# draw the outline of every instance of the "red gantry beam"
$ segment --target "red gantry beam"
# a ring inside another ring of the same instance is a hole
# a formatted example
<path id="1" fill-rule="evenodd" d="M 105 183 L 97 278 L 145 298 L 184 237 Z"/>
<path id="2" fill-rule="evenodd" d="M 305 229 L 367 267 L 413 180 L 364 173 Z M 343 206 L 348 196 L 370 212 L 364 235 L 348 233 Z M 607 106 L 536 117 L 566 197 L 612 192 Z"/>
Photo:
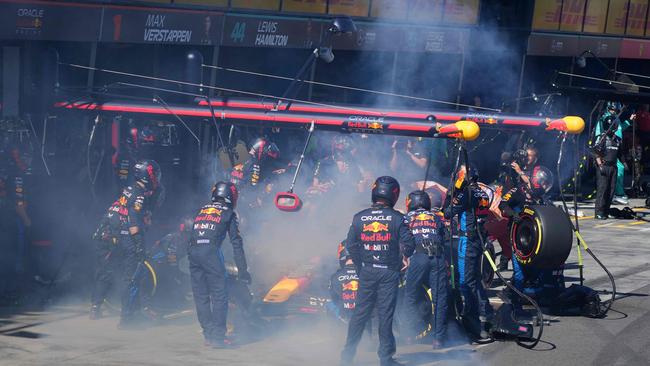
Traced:
<path id="1" fill-rule="evenodd" d="M 212 118 L 212 109 L 217 120 L 228 120 L 238 123 L 257 125 L 261 123 L 270 127 L 296 127 L 302 125 L 308 126 L 313 122 L 320 129 L 348 132 L 370 133 L 430 137 L 451 137 L 472 140 L 478 137 L 479 129 L 476 125 L 483 127 L 538 128 L 542 130 L 564 131 L 570 133 L 580 133 L 584 127 L 584 121 L 579 117 L 550 118 L 527 116 L 516 116 L 477 112 L 392 110 L 338 105 L 328 105 L 300 103 L 280 103 L 239 98 L 214 98 L 209 100 L 212 106 L 211 111 L 205 99 L 197 100 L 196 106 L 178 105 L 165 106 L 154 103 L 138 103 L 122 101 L 99 103 L 88 101 L 62 102 L 55 105 L 59 108 L 117 113 L 163 115 L 175 115 L 187 117 Z"/>
<path id="2" fill-rule="evenodd" d="M 348 116 L 352 115 L 369 117 L 425 120 L 433 115 L 438 122 L 454 122 L 462 120 L 473 121 L 482 127 L 493 128 L 502 128 L 506 127 L 517 128 L 524 128 L 539 127 L 551 131 L 562 131 L 574 134 L 581 133 L 584 128 L 584 119 L 575 116 L 559 117 L 548 117 L 513 115 L 507 115 L 491 112 L 435 110 L 425 111 L 376 108 L 363 108 L 358 106 L 338 105 L 327 106 L 302 103 L 289 103 L 285 102 L 278 104 L 272 101 L 263 101 L 241 98 L 212 98 L 209 103 L 215 108 L 226 107 L 268 111 L 275 110 L 289 112 Z M 208 106 L 207 99 L 197 99 L 199 106 Z"/>

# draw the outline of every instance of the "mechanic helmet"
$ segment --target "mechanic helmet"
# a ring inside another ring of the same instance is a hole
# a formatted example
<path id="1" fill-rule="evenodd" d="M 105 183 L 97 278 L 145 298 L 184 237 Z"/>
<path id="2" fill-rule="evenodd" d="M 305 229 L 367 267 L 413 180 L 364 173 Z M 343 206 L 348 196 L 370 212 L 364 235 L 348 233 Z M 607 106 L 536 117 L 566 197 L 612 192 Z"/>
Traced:
<path id="1" fill-rule="evenodd" d="M 237 202 L 238 196 L 238 191 L 235 185 L 229 182 L 219 181 L 214 186 L 212 190 L 212 202 L 222 201 L 231 206 L 231 207 L 235 207 Z"/>
<path id="2" fill-rule="evenodd" d="M 608 101 L 606 104 L 606 109 L 613 112 L 618 113 L 622 110 L 622 103 L 617 101 Z"/>
<path id="3" fill-rule="evenodd" d="M 372 203 L 376 203 L 381 200 L 388 204 L 392 208 L 398 200 L 400 192 L 400 186 L 398 182 L 395 178 L 388 176 L 382 176 L 377 178 L 375 182 L 372 187 L 371 196 Z"/>
<path id="4" fill-rule="evenodd" d="M 464 189 L 468 181 L 466 178 L 467 170 L 464 164 L 459 167 L 459 168 L 454 177 L 455 187 L 457 189 Z M 474 183 L 478 182 L 479 176 L 479 172 L 477 168 L 472 164 L 470 164 L 470 172 L 471 176 L 469 178 L 469 183 Z"/>
<path id="5" fill-rule="evenodd" d="M 345 267 L 347 260 L 351 258 L 350 257 L 349 253 L 346 247 L 346 240 L 344 240 L 340 243 L 339 244 L 337 254 L 340 268 L 341 268 Z"/>
<path id="6" fill-rule="evenodd" d="M 543 195 L 544 194 L 548 193 L 553 186 L 554 177 L 551 171 L 547 168 L 543 166 L 539 166 L 534 169 L 531 181 L 533 188 Z"/>
<path id="7" fill-rule="evenodd" d="M 335 135 L 332 141 L 332 151 L 333 155 L 338 155 L 345 154 L 349 153 L 352 148 L 352 142 L 350 137 L 342 134 L 337 134 L 339 135 Z"/>
<path id="8" fill-rule="evenodd" d="M 254 140 L 249 151 L 249 153 L 255 157 L 259 161 L 266 160 L 267 158 L 276 159 L 279 157 L 279 150 L 276 144 L 270 141 L 266 137 L 261 137 Z"/>
<path id="9" fill-rule="evenodd" d="M 417 190 L 408 194 L 406 201 L 406 207 L 409 212 L 418 209 L 422 208 L 427 210 L 431 210 L 431 200 L 429 196 L 425 191 L 421 190 Z"/>
<path id="10" fill-rule="evenodd" d="M 614 133 L 617 130 L 618 126 L 618 119 L 617 117 L 613 115 L 608 115 L 610 116 L 605 117 L 602 121 L 601 127 L 602 133 L 606 133 L 609 131 L 610 135 Z"/>
<path id="11" fill-rule="evenodd" d="M 153 160 L 149 160 L 145 159 L 137 162 L 134 166 L 134 177 L 136 181 L 140 182 L 144 185 L 147 190 L 153 191 L 157 190 L 160 186 L 161 182 L 161 170 L 157 162 Z"/>

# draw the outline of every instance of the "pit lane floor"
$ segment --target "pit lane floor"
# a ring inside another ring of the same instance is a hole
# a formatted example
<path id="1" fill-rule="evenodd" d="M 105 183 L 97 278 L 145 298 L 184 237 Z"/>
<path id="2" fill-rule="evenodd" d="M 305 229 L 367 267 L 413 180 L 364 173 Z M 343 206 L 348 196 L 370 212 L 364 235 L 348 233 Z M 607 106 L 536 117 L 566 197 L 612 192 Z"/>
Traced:
<path id="1" fill-rule="evenodd" d="M 87 320 L 87 304 L 58 305 L 40 312 L 26 312 L 8 308 L 0 309 L 0 365 L 202 365 L 206 364 L 235 365 L 336 365 L 345 336 L 345 329 L 320 322 L 310 322 L 278 327 L 272 333 L 232 350 L 215 350 L 204 347 L 198 325 L 193 316 L 140 330 L 123 331 L 116 328 L 117 320 L 114 316 L 95 321 Z M 426 345 L 399 346 L 397 357 L 408 365 L 614 365 L 650 365 L 650 223 L 630 220 L 596 221 L 588 216 L 580 219 L 581 233 L 592 249 L 615 276 L 618 293 L 613 309 L 605 319 L 590 319 L 579 317 L 546 317 L 552 324 L 544 328 L 543 342 L 533 351 L 524 349 L 511 342 L 500 342 L 479 346 L 471 346 L 458 341 L 455 347 L 434 352 Z M 611 289 L 605 274 L 590 257 L 585 255 L 585 284 L 600 290 Z M 375 346 L 361 342 L 357 359 L 359 365 L 377 365 Z M 578 280 L 577 252 L 573 251 L 567 263 L 567 281 Z M 610 294 L 601 294 L 603 301 Z"/>

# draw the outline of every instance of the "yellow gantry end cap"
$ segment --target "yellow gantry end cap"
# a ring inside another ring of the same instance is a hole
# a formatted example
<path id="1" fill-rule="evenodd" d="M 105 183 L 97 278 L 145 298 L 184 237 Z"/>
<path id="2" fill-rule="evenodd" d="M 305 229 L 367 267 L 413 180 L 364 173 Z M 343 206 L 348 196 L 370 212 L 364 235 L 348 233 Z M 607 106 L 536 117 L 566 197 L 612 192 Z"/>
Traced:
<path id="1" fill-rule="evenodd" d="M 585 126 L 585 122 L 583 118 L 576 116 L 567 116 L 563 118 L 567 126 L 567 132 L 570 134 L 579 134 L 584 130 Z"/>
<path id="2" fill-rule="evenodd" d="M 466 120 L 456 121 L 455 126 L 462 132 L 458 137 L 467 141 L 472 141 L 478 138 L 480 134 L 480 128 L 476 122 Z"/>
<path id="3" fill-rule="evenodd" d="M 548 122 L 546 130 L 550 130 L 566 132 L 570 134 L 580 134 L 584 130 L 585 124 L 584 120 L 580 117 L 576 116 L 566 116 L 566 117 Z"/>

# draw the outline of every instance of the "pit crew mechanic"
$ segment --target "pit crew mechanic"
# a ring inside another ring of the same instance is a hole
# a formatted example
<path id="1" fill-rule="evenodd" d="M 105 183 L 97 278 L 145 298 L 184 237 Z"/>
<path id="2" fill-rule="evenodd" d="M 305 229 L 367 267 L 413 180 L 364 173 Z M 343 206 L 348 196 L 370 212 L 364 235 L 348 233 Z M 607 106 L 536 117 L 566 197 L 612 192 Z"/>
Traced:
<path id="1" fill-rule="evenodd" d="M 433 348 L 437 349 L 442 347 L 446 337 L 448 303 L 447 303 L 449 280 L 447 273 L 448 268 L 445 260 L 448 249 L 445 245 L 444 234 L 444 225 L 441 218 L 441 213 L 432 207 L 432 201 L 425 191 L 418 190 L 410 193 L 405 201 L 408 212 L 405 217 L 405 221 L 414 236 L 416 245 L 414 253 L 409 257 L 406 275 L 405 293 L 408 312 L 412 316 L 409 320 L 412 335 L 416 335 L 421 332 L 421 325 L 417 317 L 417 310 L 419 299 L 418 294 L 424 285 L 430 288 L 434 312 L 432 328 L 433 338 Z M 442 199 L 438 193 L 434 200 L 436 207 L 440 207 Z"/>
<path id="2" fill-rule="evenodd" d="M 538 162 L 539 160 L 539 151 L 533 146 L 527 146 L 526 148 L 518 150 L 512 153 L 505 152 L 502 156 L 502 165 L 503 169 L 499 175 L 498 186 L 502 193 L 502 197 L 511 197 L 518 194 L 524 195 L 534 189 L 532 182 L 533 177 L 539 170 L 541 166 Z M 499 270 L 504 271 L 508 269 L 508 263 L 512 258 L 512 243 L 510 243 L 509 228 L 509 220 L 491 220 L 486 224 L 486 228 L 494 238 L 496 238 L 501 248 L 501 256 L 499 260 Z M 515 199 L 525 200 L 526 197 L 522 197 L 516 196 Z"/>
<path id="3" fill-rule="evenodd" d="M 518 186 L 514 187 L 504 195 L 499 205 L 500 210 L 505 218 L 509 220 L 509 228 L 519 222 L 519 214 L 525 206 L 536 205 L 549 205 L 546 195 L 552 187 L 554 178 L 552 173 L 544 166 L 538 165 L 532 171 L 532 175 L 526 175 L 526 180 L 522 179 L 518 181 Z M 512 281 L 515 288 L 526 293 L 534 298 L 555 299 L 564 288 L 563 267 L 541 270 L 533 268 L 523 268 L 518 260 L 513 260 L 513 274 Z M 519 297 L 507 290 L 506 293 L 519 310 L 521 306 Z"/>
<path id="4" fill-rule="evenodd" d="M 357 164 L 355 157 L 356 150 L 350 137 L 343 135 L 337 135 L 332 138 L 332 143 L 331 154 L 316 162 L 311 186 L 307 192 L 313 195 L 321 193 L 332 192 L 338 195 L 348 192 L 351 184 L 355 187 L 357 193 L 364 191 L 369 182 L 365 183 L 364 172 L 362 168 Z"/>
<path id="5" fill-rule="evenodd" d="M 124 288 L 122 292 L 122 305 L 120 326 L 126 326 L 131 325 L 137 316 L 140 294 L 140 284 L 146 255 L 144 237 L 145 211 L 153 209 L 154 205 L 150 202 L 153 198 L 157 191 L 162 191 L 161 172 L 157 163 L 152 160 L 141 160 L 134 165 L 134 183 L 124 188 L 118 199 L 109 207 L 108 211 L 102 219 L 93 237 L 97 244 L 98 264 L 92 296 L 92 304 L 90 314 L 91 318 L 101 317 L 101 306 L 112 284 L 113 273 L 117 268 L 122 267 L 124 282 Z"/>
<path id="6" fill-rule="evenodd" d="M 249 153 L 250 157 L 245 163 L 236 165 L 231 171 L 230 177 L 230 181 L 234 184 L 241 190 L 245 188 L 254 187 L 268 179 L 271 175 L 273 170 L 276 169 L 276 162 L 279 157 L 280 152 L 276 144 L 272 142 L 266 137 L 260 137 L 253 140 Z"/>
<path id="7" fill-rule="evenodd" d="M 181 268 L 187 255 L 187 249 L 193 226 L 194 215 L 183 215 L 179 223 L 178 230 L 168 234 L 156 241 L 149 251 L 150 253 L 149 261 L 154 267 L 158 281 L 155 298 L 150 298 L 147 293 L 143 293 L 144 311 L 151 316 L 157 316 L 157 311 L 161 308 L 159 302 L 164 302 L 164 307 L 169 308 L 180 308 L 186 305 L 186 296 L 190 288 L 189 283 L 189 277 L 187 274 L 187 268 Z"/>
<path id="8" fill-rule="evenodd" d="M 359 278 L 354 264 L 350 256 L 346 247 L 346 239 L 339 246 L 338 250 L 339 268 L 331 277 L 329 285 L 331 302 L 335 307 L 334 311 L 337 317 L 345 321 L 349 321 L 356 305 L 357 295 L 359 284 Z"/>
<path id="9" fill-rule="evenodd" d="M 481 271 L 480 262 L 483 250 L 478 231 L 479 229 L 483 238 L 487 237 L 480 221 L 489 212 L 489 197 L 478 185 L 478 170 L 470 166 L 469 175 L 464 164 L 454 175 L 454 188 L 453 196 L 445 200 L 447 205 L 443 211 L 446 219 L 450 220 L 456 216 L 458 217 L 458 257 L 459 287 L 464 299 L 463 314 L 463 322 L 470 338 L 474 340 L 484 339 L 487 335 L 481 323 L 481 317 L 491 317 L 493 312 L 481 281 Z"/>
<path id="10" fill-rule="evenodd" d="M 216 348 L 223 348 L 231 345 L 231 341 L 226 339 L 226 321 L 228 306 L 228 299 L 226 287 L 227 274 L 221 248 L 224 239 L 227 234 L 233 247 L 233 254 L 240 281 L 251 283 L 251 277 L 248 271 L 242 238 L 239 231 L 238 217 L 234 210 L 237 202 L 238 192 L 234 184 L 221 181 L 215 184 L 212 191 L 212 202 L 203 206 L 196 215 L 188 249 L 188 256 L 190 263 L 191 284 L 199 322 L 203 330 L 206 345 Z"/>
<path id="11" fill-rule="evenodd" d="M 399 183 L 393 177 L 381 176 L 375 182 L 371 192 L 372 206 L 355 214 L 347 238 L 347 248 L 357 269 L 359 276 L 359 287 L 355 309 L 349 324 L 346 343 L 341 355 L 341 364 L 346 365 L 351 364 L 367 321 L 371 316 L 374 307 L 377 306 L 379 335 L 380 344 L 378 354 L 381 365 L 400 365 L 392 358 L 396 351 L 396 345 L 392 330 L 393 317 L 396 305 L 401 261 L 400 250 L 409 257 L 413 252 L 415 245 L 414 238 L 404 222 L 404 216 L 393 208 L 399 197 L 400 189 Z"/>
<path id="12" fill-rule="evenodd" d="M 3 254 L 0 260 L 0 302 L 6 297 L 11 297 L 18 293 L 21 287 L 20 277 L 28 269 L 26 265 L 24 255 L 26 244 L 26 234 L 32 224 L 29 214 L 25 184 L 25 179 L 29 169 L 29 164 L 24 158 L 26 154 L 21 152 L 20 146 L 12 141 L 9 135 L 0 136 L 0 234 L 0 249 Z"/>

